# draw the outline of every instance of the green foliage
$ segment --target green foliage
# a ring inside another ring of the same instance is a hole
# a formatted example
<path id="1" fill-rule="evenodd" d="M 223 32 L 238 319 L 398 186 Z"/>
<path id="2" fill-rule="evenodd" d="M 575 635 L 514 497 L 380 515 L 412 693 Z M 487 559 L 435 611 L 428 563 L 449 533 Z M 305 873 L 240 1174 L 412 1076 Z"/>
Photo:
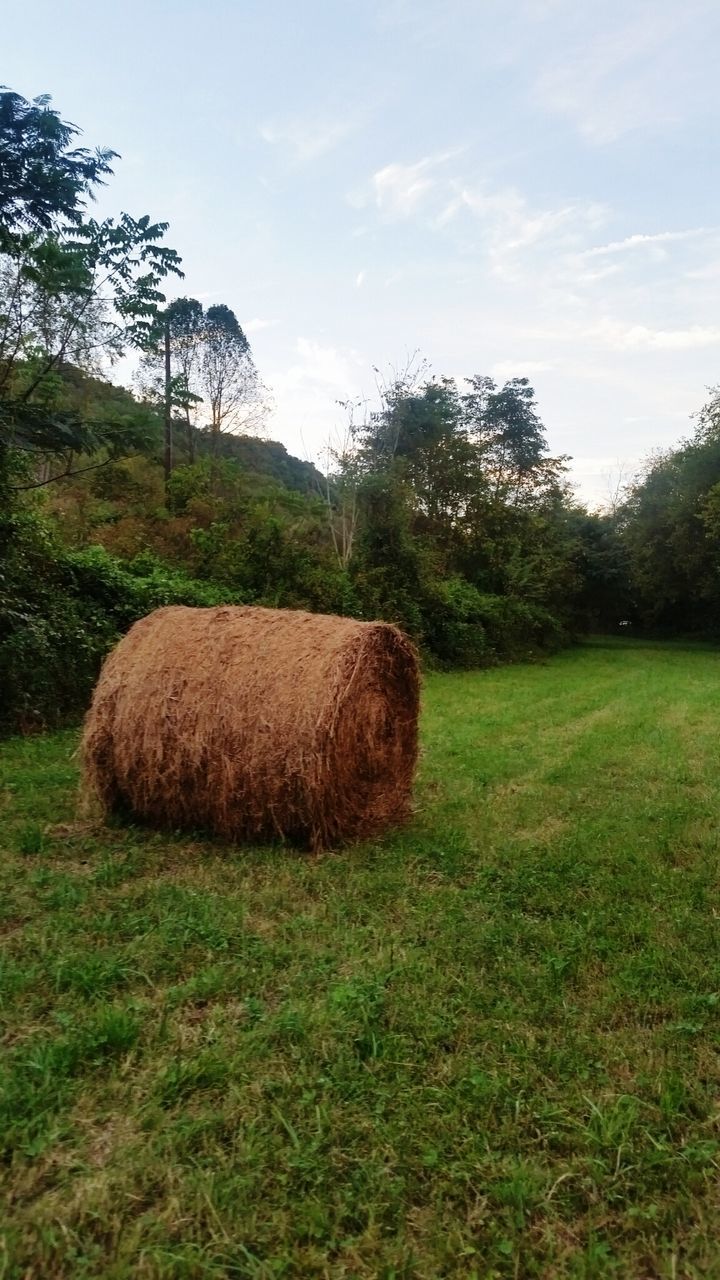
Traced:
<path id="1" fill-rule="evenodd" d="M 312 463 L 293 457 L 281 443 L 256 436 L 223 433 L 217 443 L 217 457 L 237 462 L 243 471 L 269 477 L 288 489 L 317 498 L 325 489 L 324 477 Z M 206 433 L 197 432 L 197 451 L 201 455 L 210 453 L 210 441 Z"/>
<path id="2" fill-rule="evenodd" d="M 716 392 L 698 418 L 695 433 L 679 447 L 651 457 L 643 477 L 632 488 L 618 515 L 619 529 L 626 552 L 633 600 L 633 616 L 645 629 L 675 632 L 697 632 L 720 635 L 720 576 L 718 569 L 720 546 L 720 395 Z"/>
<path id="3" fill-rule="evenodd" d="M 630 620 L 635 614 L 630 578 L 628 549 L 615 516 L 611 514 L 593 514 L 580 509 L 568 512 L 568 527 L 575 546 L 574 561 L 576 576 L 576 586 L 573 596 L 573 615 L 579 631 L 615 631 L 621 622 Z"/>
<path id="4" fill-rule="evenodd" d="M 483 594 L 464 579 L 456 577 L 440 581 L 436 586 L 434 594 L 426 600 L 424 612 L 425 628 L 424 641 L 430 653 L 443 667 L 477 667 L 507 661 L 527 660 L 560 647 L 568 637 L 557 617 L 538 605 L 511 597 Z"/>
<path id="5" fill-rule="evenodd" d="M 85 205 L 95 186 L 111 173 L 109 151 L 90 152 L 70 146 L 79 130 L 63 122 L 44 97 L 31 104 L 8 90 L 0 92 L 0 499 L 6 498 L 11 449 L 63 459 L 65 472 L 80 469 L 72 464 L 79 454 L 116 454 L 138 445 L 137 431 L 128 434 L 126 422 L 92 418 L 63 403 L 57 376 L 63 364 L 73 363 L 93 372 L 105 356 L 116 357 L 128 346 L 142 347 L 155 327 L 159 305 L 165 300 L 159 286 L 169 274 L 181 275 L 178 254 L 162 242 L 168 224 L 126 214 L 100 221 L 85 217 Z"/>
<path id="6" fill-rule="evenodd" d="M 80 220 L 82 209 L 93 189 L 112 173 L 110 164 L 117 154 L 104 148 L 92 151 L 72 145 L 80 131 L 75 126 L 64 121 L 50 105 L 50 96 L 42 95 L 29 102 L 16 92 L 0 89 L 0 253 L 13 249 L 28 231 L 49 230 L 60 219 L 73 224 Z"/>
<path id="7" fill-rule="evenodd" d="M 569 525 L 567 496 L 560 481 L 565 460 L 549 458 L 533 392 L 526 380 L 514 380 L 499 391 L 489 378 L 469 379 L 470 392 L 461 396 L 452 381 L 429 382 L 418 388 L 401 381 L 388 388 L 383 407 L 359 430 L 360 449 L 352 465 L 361 471 L 357 494 L 361 517 L 352 568 L 365 615 L 389 617 L 409 630 L 432 660 L 444 665 L 474 666 L 531 655 L 562 642 L 581 616 L 575 606 L 579 585 L 576 531 Z"/>
<path id="8" fill-rule="evenodd" d="M 4 520 L 0 529 L 3 545 L 0 549 L 0 686 L 4 693 L 0 709 L 0 732 L 35 729 L 77 718 L 85 709 L 103 657 L 123 631 L 153 608 L 168 604 L 212 605 L 234 597 L 227 590 L 190 579 L 146 556 L 124 566 L 100 547 L 68 552 L 57 542 L 48 523 L 31 511 L 21 511 Z"/>
<path id="9" fill-rule="evenodd" d="M 530 453 L 538 450 L 536 417 L 531 417 L 522 484 L 503 480 L 503 496 L 482 472 L 452 385 L 446 382 L 416 394 L 395 394 L 385 420 L 375 422 L 348 474 L 332 480 L 323 500 L 310 470 L 275 444 L 221 435 L 222 451 L 216 458 L 202 444 L 195 463 L 176 466 L 165 486 L 159 460 L 150 454 L 116 458 L 89 473 L 59 481 L 39 508 L 17 505 L 5 528 L 2 664 L 10 696 L 2 728 L 58 723 L 83 711 L 102 655 L 136 618 L 165 603 L 207 604 L 235 600 L 275 607 L 301 608 L 397 622 L 412 636 L 431 665 L 469 667 L 528 658 L 557 647 L 586 619 L 581 587 L 590 581 L 593 554 L 597 573 L 610 572 L 579 514 L 572 515 L 540 456 L 534 482 Z M 99 419 L 157 433 L 156 415 L 124 391 L 63 364 L 42 382 L 46 417 L 53 405 L 86 423 Z M 342 502 L 349 537 L 344 560 L 331 530 L 335 497 Z M 33 483 L 32 462 L 28 457 L 12 481 Z"/>

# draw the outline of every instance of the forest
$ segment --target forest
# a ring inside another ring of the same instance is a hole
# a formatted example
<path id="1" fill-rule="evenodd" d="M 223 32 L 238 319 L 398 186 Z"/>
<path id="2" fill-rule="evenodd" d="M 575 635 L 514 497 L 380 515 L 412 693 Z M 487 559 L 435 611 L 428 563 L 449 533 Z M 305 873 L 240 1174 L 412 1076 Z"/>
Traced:
<path id="1" fill-rule="evenodd" d="M 79 146 L 79 129 L 65 122 L 46 96 L 29 101 L 5 89 L 0 96 L 0 727 L 6 733 L 56 726 L 81 716 L 104 654 L 133 621 L 160 604 L 258 603 L 398 622 L 411 635 L 429 666 L 469 668 L 540 656 L 595 630 L 716 637 L 720 628 L 720 391 L 710 389 L 686 440 L 653 454 L 608 510 L 588 511 L 567 480 L 568 458 L 553 456 L 533 388 L 521 372 L 500 386 L 480 370 L 458 381 L 435 374 L 419 359 L 379 379 L 372 402 L 338 406 L 338 437 L 323 466 L 294 458 L 266 436 L 268 398 L 241 320 L 227 303 L 208 306 L 182 294 L 181 257 L 166 242 L 168 225 L 147 215 L 92 218 L 92 199 L 112 177 L 115 153 Z M 132 387 L 116 385 L 113 365 L 128 354 L 136 358 Z"/>

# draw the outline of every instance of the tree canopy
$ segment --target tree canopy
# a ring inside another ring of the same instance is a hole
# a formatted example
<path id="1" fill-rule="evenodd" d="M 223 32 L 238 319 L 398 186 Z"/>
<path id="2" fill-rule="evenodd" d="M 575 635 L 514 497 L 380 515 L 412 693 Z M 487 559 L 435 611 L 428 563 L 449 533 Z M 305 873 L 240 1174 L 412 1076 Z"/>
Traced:
<path id="1" fill-rule="evenodd" d="M 80 132 L 77 126 L 63 120 L 52 107 L 50 95 L 42 95 L 29 102 L 20 95 L 0 87 L 0 252 L 12 252 L 20 246 L 28 233 L 48 232 L 64 224 L 76 225 L 81 222 L 85 205 L 96 187 L 112 174 L 111 162 L 118 154 L 106 148 L 91 150 L 73 145 Z"/>
<path id="2" fill-rule="evenodd" d="M 108 450 L 108 456 L 129 443 L 117 423 L 82 421 L 56 398 L 57 370 L 68 362 L 94 372 L 129 347 L 143 348 L 155 326 L 158 309 L 165 299 L 160 286 L 169 274 L 181 275 L 179 255 L 163 243 L 168 224 L 126 214 L 100 221 L 86 217 L 85 207 L 95 188 L 113 173 L 110 162 L 116 155 L 107 149 L 92 151 L 73 145 L 80 130 L 62 120 L 45 96 L 30 102 L 7 90 L 0 92 L 0 487 L 8 487 L 8 446 L 60 456 L 64 473 L 78 454 Z"/>

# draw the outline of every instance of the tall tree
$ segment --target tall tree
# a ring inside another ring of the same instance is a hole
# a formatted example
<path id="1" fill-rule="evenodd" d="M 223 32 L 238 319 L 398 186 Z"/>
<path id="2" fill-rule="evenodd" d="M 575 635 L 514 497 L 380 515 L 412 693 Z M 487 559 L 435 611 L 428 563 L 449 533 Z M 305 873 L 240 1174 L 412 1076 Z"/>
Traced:
<path id="1" fill-rule="evenodd" d="M 195 299 L 182 297 L 174 300 L 158 314 L 157 325 L 145 344 L 137 379 L 140 391 L 144 398 L 162 409 L 164 424 L 164 459 L 165 481 L 167 487 L 173 464 L 173 428 L 175 411 L 182 412 L 186 429 L 186 442 L 190 464 L 194 462 L 195 450 L 194 416 L 198 405 L 202 400 L 199 384 L 202 347 L 204 336 L 204 313 L 201 303 Z"/>
<path id="2" fill-rule="evenodd" d="M 550 458 L 544 427 L 538 413 L 534 390 L 526 378 L 514 378 L 499 388 L 488 376 L 476 375 L 466 381 L 470 389 L 461 396 L 464 427 L 477 452 L 484 477 L 494 497 L 512 505 L 532 503 L 550 486 L 556 484 L 563 471 L 566 458 Z"/>
<path id="3" fill-rule="evenodd" d="M 166 309 L 165 314 L 170 343 L 171 359 L 175 369 L 173 389 L 174 401 L 184 414 L 186 428 L 186 439 L 189 462 L 193 463 L 195 459 L 194 413 L 202 398 L 199 382 L 202 359 L 202 343 L 204 331 L 204 314 L 202 305 L 197 299 L 182 297 L 172 301 Z"/>
<path id="4" fill-rule="evenodd" d="M 720 391 L 715 387 L 708 403 L 697 416 L 694 433 L 676 448 L 653 453 L 617 515 L 618 525 L 628 555 L 637 619 L 647 628 L 678 632 L 697 631 L 717 634 L 720 630 Z"/>
<path id="5" fill-rule="evenodd" d="M 205 318 L 202 352 L 202 388 L 210 413 L 209 426 L 213 451 L 216 455 L 220 432 L 231 430 L 239 432 L 258 425 L 264 412 L 264 391 L 251 354 L 249 343 L 233 311 L 224 304 L 208 307 Z"/>

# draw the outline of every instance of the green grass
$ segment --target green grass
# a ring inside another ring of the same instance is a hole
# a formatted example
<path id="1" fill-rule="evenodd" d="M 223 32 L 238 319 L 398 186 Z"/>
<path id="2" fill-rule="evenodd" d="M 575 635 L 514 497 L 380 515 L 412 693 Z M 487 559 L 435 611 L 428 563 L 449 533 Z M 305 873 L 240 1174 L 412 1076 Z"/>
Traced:
<path id="1" fill-rule="evenodd" d="M 247 850 L 132 827 L 95 832 L 75 822 L 75 734 L 12 741 L 0 747 L 0 1144 L 5 1212 L 0 1277 L 352 1277 L 358 1280 L 449 1277 L 720 1277 L 720 654 L 704 649 L 606 641 L 565 653 L 548 664 L 427 679 L 417 814 L 411 828 L 377 843 L 314 858 L 278 848 Z"/>

